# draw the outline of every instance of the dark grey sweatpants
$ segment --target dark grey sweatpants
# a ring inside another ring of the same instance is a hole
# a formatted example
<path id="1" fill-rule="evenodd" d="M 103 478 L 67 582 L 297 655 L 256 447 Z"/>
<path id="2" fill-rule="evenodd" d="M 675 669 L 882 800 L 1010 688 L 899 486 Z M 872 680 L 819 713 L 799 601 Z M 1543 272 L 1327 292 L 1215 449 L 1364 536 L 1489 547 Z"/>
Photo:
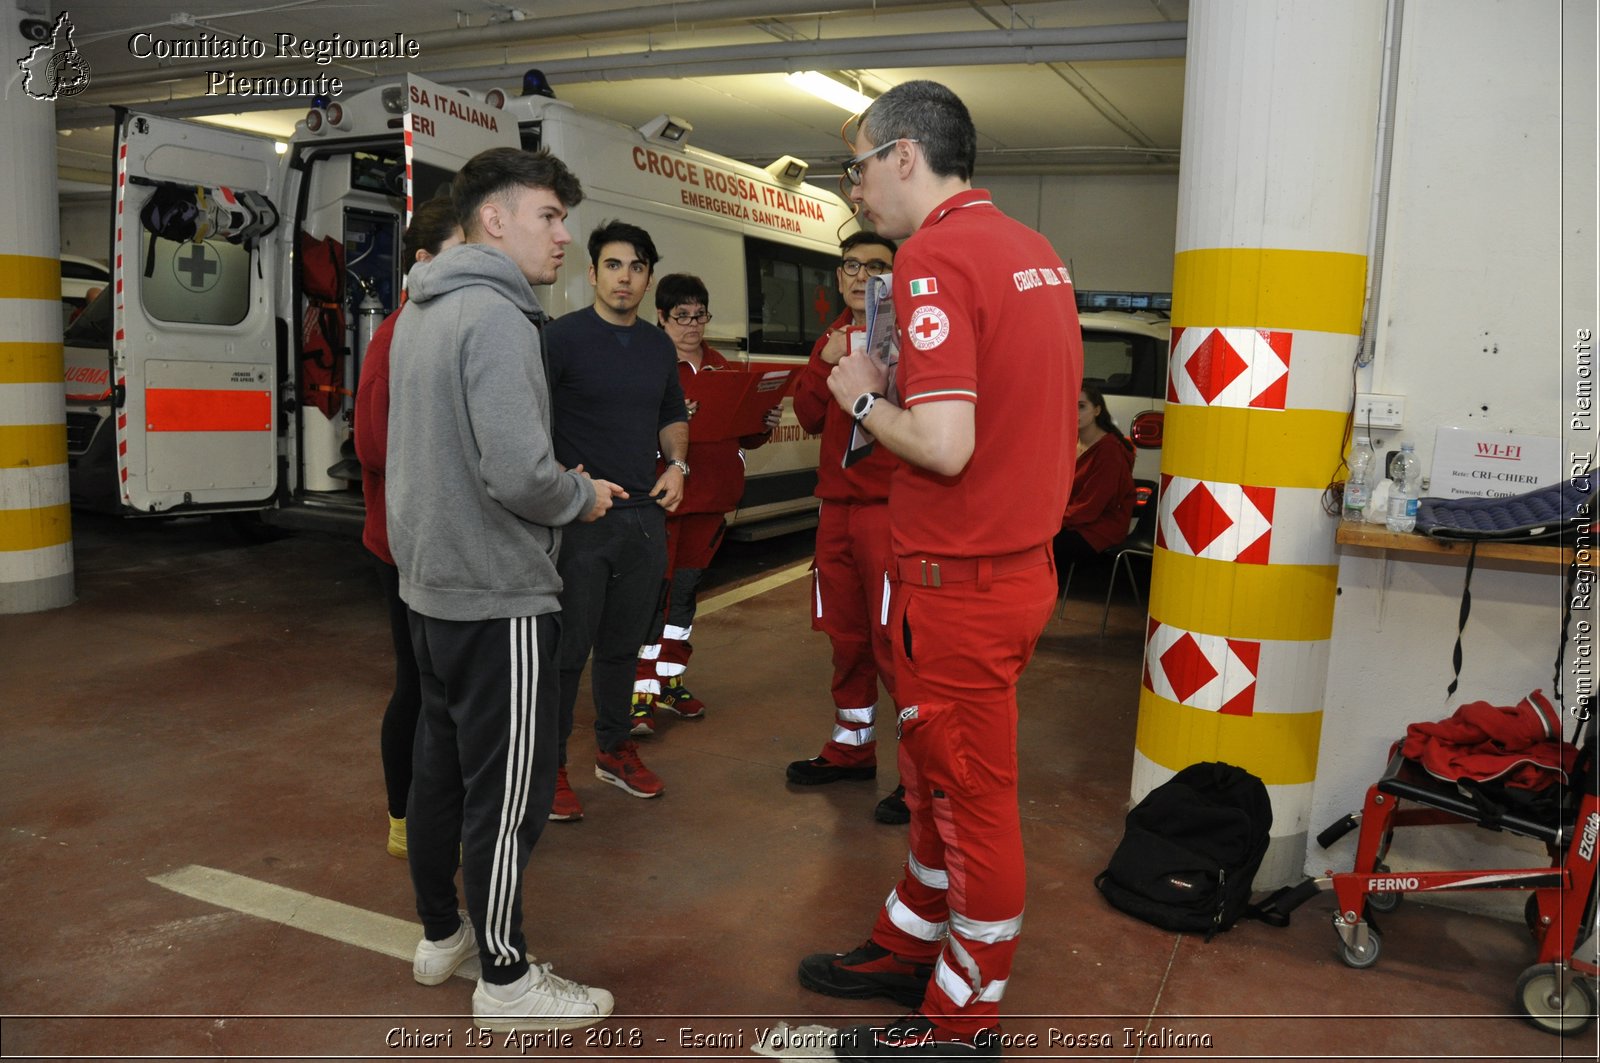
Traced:
<path id="1" fill-rule="evenodd" d="M 484 981 L 500 984 L 516 981 L 528 968 L 521 907 L 523 872 L 551 808 L 556 778 L 558 679 L 555 662 L 560 632 L 559 614 L 466 622 L 442 620 L 407 611 L 422 685 L 422 709 L 417 728 L 407 826 L 410 871 L 425 936 L 435 941 L 451 936 L 459 924 L 455 876 L 459 852 L 467 910 L 476 931 Z"/>
<path id="2" fill-rule="evenodd" d="M 593 652 L 591 683 L 596 712 L 596 748 L 609 753 L 629 739 L 631 702 L 638 654 L 659 611 L 666 563 L 665 510 L 651 505 L 614 508 L 594 523 L 573 523 L 565 527 L 557 566 L 563 581 L 560 661 L 560 762 L 566 764 L 566 744 L 572 730 L 578 690 L 585 663 Z"/>

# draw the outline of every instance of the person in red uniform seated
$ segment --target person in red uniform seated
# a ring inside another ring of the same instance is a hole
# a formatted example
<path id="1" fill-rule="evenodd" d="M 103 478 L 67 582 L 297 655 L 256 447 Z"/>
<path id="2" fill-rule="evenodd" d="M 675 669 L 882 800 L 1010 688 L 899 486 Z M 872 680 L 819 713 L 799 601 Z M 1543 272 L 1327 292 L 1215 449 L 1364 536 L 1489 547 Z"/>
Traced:
<path id="1" fill-rule="evenodd" d="M 1135 487 L 1132 472 L 1136 451 L 1109 416 L 1102 391 L 1094 384 L 1085 384 L 1079 393 L 1077 421 L 1078 453 L 1070 498 L 1054 546 L 1058 573 L 1063 573 L 1069 565 L 1090 560 L 1126 540 L 1135 500 Z"/>
<path id="2" fill-rule="evenodd" d="M 833 656 L 832 696 L 835 707 L 834 730 L 817 757 L 788 764 L 787 780 L 798 785 L 817 785 L 842 780 L 868 780 L 877 776 L 875 709 L 880 679 L 893 701 L 892 647 L 882 613 L 893 562 L 887 511 L 890 475 L 898 460 L 884 447 L 846 468 L 842 465 L 854 423 L 829 394 L 827 376 L 847 351 L 850 330 L 864 327 L 868 280 L 891 271 L 896 242 L 864 230 L 844 238 L 836 280 L 847 309 L 818 340 L 794 387 L 794 412 L 803 430 L 821 436 L 816 495 L 821 500 L 813 570 L 812 627 L 829 635 Z M 903 786 L 898 786 L 875 808 L 875 818 L 890 825 L 909 822 Z"/>
<path id="3" fill-rule="evenodd" d="M 412 775 L 413 745 L 421 703 L 418 667 L 409 631 L 406 607 L 399 595 L 399 578 L 387 536 L 384 493 L 389 399 L 390 344 L 403 303 L 376 329 L 365 350 L 356 396 L 354 430 L 356 451 L 361 467 L 365 515 L 362 542 L 374 556 L 388 608 L 395 661 L 395 684 L 381 724 L 380 745 L 389 812 L 388 853 L 398 858 L 407 858 L 406 811 Z M 465 240 L 446 187 L 445 192 L 417 208 L 402 238 L 402 261 L 408 270 L 412 264 L 426 261 Z"/>
<path id="4" fill-rule="evenodd" d="M 689 442 L 687 462 L 695 475 L 686 481 L 682 501 L 666 518 L 667 564 L 663 611 L 656 619 L 649 642 L 641 648 L 633 696 L 632 734 L 646 735 L 654 733 L 653 709 L 658 706 L 684 719 L 700 719 L 706 706 L 685 687 L 684 676 L 692 654 L 690 639 L 697 605 L 696 590 L 724 535 L 727 513 L 737 507 L 745 487 L 744 451 L 765 445 L 782 415 L 781 402 L 768 411 L 764 432 L 735 439 Z M 701 372 L 739 370 L 703 339 L 710 318 L 708 289 L 699 277 L 680 273 L 661 277 L 655 295 L 658 322 L 676 347 L 679 378 L 686 395 L 692 392 L 692 381 Z M 692 427 L 698 403 L 686 402 Z"/>
<path id="5" fill-rule="evenodd" d="M 865 222 L 901 241 L 892 284 L 900 346 L 890 399 L 888 373 L 872 354 L 847 354 L 829 376 L 830 393 L 878 442 L 899 456 L 888 503 L 897 577 L 888 619 L 895 646 L 894 680 L 900 708 L 899 769 L 911 815 L 908 861 L 865 943 L 849 953 L 808 955 L 799 965 L 799 981 L 808 989 L 849 999 L 883 995 L 915 1009 L 895 1023 L 846 1029 L 834 1048 L 839 1059 L 996 1059 L 1000 1054 L 999 1015 L 1022 925 L 1025 877 L 1018 797 L 1016 684 L 1055 605 L 1056 579 L 1051 545 L 1069 496 L 1076 453 L 1069 412 L 1082 380 L 1082 342 L 1070 275 L 1047 239 L 997 210 L 987 192 L 971 187 L 977 133 L 965 105 L 942 84 L 910 80 L 879 96 L 862 118 L 846 173 Z"/>

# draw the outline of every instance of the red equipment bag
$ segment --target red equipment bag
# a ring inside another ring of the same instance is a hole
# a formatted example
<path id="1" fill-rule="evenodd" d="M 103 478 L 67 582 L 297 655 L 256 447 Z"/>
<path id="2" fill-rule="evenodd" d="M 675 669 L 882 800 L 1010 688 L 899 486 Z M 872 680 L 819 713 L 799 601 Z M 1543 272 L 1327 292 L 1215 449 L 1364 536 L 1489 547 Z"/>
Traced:
<path id="1" fill-rule="evenodd" d="M 345 343 L 344 301 L 345 249 L 341 242 L 331 237 L 315 238 L 301 231 L 299 254 L 302 288 L 306 302 L 302 333 L 301 398 L 302 405 L 314 405 L 331 419 L 344 403 L 344 360 L 348 353 Z"/>

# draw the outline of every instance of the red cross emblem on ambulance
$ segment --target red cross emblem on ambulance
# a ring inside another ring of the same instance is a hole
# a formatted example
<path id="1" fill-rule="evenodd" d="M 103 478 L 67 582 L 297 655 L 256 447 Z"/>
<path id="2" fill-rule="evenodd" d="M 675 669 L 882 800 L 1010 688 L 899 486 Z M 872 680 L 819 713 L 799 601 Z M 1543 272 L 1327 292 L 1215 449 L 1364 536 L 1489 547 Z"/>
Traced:
<path id="1" fill-rule="evenodd" d="M 936 347 L 946 339 L 950 332 L 949 318 L 941 308 L 931 305 L 922 305 L 913 310 L 907 330 L 908 339 L 918 350 L 926 350 Z"/>

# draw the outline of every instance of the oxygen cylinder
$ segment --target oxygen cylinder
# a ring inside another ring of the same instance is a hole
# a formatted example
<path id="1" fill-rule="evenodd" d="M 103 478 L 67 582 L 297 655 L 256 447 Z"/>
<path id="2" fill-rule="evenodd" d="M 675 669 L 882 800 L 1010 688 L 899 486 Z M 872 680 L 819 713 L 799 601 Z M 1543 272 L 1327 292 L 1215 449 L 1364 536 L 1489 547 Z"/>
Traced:
<path id="1" fill-rule="evenodd" d="M 370 341 L 386 315 L 384 307 L 371 287 L 364 287 L 364 295 L 358 307 L 356 340 L 354 348 L 357 364 L 361 360 Z"/>

